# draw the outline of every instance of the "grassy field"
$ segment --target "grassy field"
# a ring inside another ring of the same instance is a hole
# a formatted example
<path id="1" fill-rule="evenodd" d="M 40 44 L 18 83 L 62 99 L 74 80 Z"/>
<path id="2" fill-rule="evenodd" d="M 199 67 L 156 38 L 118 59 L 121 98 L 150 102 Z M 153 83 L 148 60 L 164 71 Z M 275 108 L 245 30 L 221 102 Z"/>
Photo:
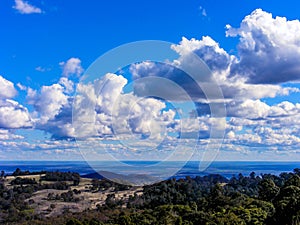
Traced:
<path id="1" fill-rule="evenodd" d="M 45 189 L 34 192 L 32 196 L 24 201 L 29 203 L 30 207 L 34 209 L 34 213 L 47 217 L 52 216 L 56 216 L 62 214 L 67 211 L 72 212 L 81 212 L 88 209 L 96 209 L 98 205 L 103 205 L 106 199 L 109 194 L 115 194 L 115 199 L 127 201 L 130 196 L 136 195 L 141 195 L 143 189 L 140 187 L 133 187 L 128 190 L 120 191 L 115 191 L 112 187 L 104 191 L 92 191 L 92 179 L 88 178 L 81 178 L 79 185 L 75 186 L 70 186 L 68 190 Z M 20 185 L 12 185 L 9 183 L 17 177 L 35 179 L 37 183 L 43 184 L 50 183 L 55 183 L 51 181 L 45 181 L 40 178 L 44 176 L 44 174 L 39 175 L 10 176 L 6 177 L 4 184 L 9 189 L 13 188 Z M 61 199 L 57 200 L 49 200 L 49 194 L 53 196 L 60 195 L 69 191 L 73 191 L 75 189 L 81 192 L 73 195 L 80 200 L 79 201 L 73 202 L 66 202 Z M 71 180 L 65 183 L 72 184 Z"/>

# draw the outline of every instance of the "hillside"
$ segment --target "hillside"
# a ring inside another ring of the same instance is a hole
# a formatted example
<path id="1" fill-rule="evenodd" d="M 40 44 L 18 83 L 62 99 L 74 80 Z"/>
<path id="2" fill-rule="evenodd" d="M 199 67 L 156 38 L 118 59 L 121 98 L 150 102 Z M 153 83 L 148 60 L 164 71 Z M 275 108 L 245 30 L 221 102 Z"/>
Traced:
<path id="1" fill-rule="evenodd" d="M 24 174 L 12 176 L 1 176 L 0 189 L 0 207 L 1 223 L 6 224 L 58 224 L 99 225 L 118 224 L 122 225 L 171 224 L 207 225 L 218 224 L 264 224 L 271 225 L 275 224 L 286 225 L 300 224 L 300 169 L 295 169 L 293 173 L 282 173 L 278 176 L 270 174 L 257 175 L 253 172 L 248 176 L 239 175 L 230 179 L 217 175 L 189 177 L 182 179 L 171 179 L 142 187 L 133 187 L 129 185 L 120 184 L 104 179 L 81 178 L 78 174 L 70 172 L 66 173 L 60 172 L 47 172 L 36 174 Z"/>

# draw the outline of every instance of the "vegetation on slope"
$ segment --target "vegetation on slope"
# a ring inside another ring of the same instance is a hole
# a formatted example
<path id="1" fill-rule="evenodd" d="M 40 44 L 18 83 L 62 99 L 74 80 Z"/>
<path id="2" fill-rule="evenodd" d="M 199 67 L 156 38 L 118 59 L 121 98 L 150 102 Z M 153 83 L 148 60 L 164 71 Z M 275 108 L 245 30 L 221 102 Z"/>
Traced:
<path id="1" fill-rule="evenodd" d="M 117 190 L 130 190 L 129 186 L 116 184 L 107 180 L 92 180 L 90 190 L 92 192 L 109 192 L 104 203 L 95 209 L 87 209 L 80 213 L 65 212 L 59 216 L 46 218 L 38 216 L 26 201 L 34 192 L 45 187 L 41 184 L 26 180 L 13 181 L 17 184 L 11 188 L 5 187 L 3 176 L 0 185 L 0 222 L 10 224 L 78 224 L 93 225 L 100 224 L 104 225 L 113 224 L 127 225 L 166 224 L 198 225 L 205 224 L 209 225 L 230 224 L 270 224 L 291 225 L 300 224 L 300 169 L 295 169 L 293 173 L 283 173 L 278 176 L 270 174 L 264 174 L 257 177 L 253 172 L 248 176 L 239 175 L 228 180 L 220 175 L 212 175 L 201 177 L 168 180 L 155 184 L 143 187 L 143 193 L 129 196 L 123 200 L 116 197 Z M 69 191 L 62 195 L 49 195 L 49 201 L 53 198 L 57 198 L 61 201 L 74 201 L 80 203 L 80 199 L 76 196 L 79 192 L 70 191 L 70 184 L 68 187 Z M 73 174 L 68 181 L 72 181 L 74 186 L 78 177 Z M 55 183 L 67 181 L 63 179 L 55 179 Z M 63 173 L 58 175 L 63 177 L 70 176 Z"/>

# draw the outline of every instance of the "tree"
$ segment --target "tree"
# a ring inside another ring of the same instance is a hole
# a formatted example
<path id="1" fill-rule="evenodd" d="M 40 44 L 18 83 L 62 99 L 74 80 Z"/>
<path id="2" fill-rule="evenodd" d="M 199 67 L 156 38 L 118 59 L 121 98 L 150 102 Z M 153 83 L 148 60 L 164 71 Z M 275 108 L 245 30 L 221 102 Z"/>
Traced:
<path id="1" fill-rule="evenodd" d="M 21 169 L 19 168 L 17 168 L 13 173 L 12 175 L 15 176 L 17 176 L 21 174 Z"/>
<path id="2" fill-rule="evenodd" d="M 293 185 L 294 186 L 300 187 L 300 177 L 296 174 L 295 174 L 289 178 L 285 183 L 284 185 L 285 187 Z"/>
<path id="3" fill-rule="evenodd" d="M 300 176 L 300 168 L 296 168 L 292 171 L 297 175 Z"/>
<path id="4" fill-rule="evenodd" d="M 258 185 L 259 191 L 259 198 L 266 201 L 270 201 L 274 199 L 279 192 L 279 186 L 278 188 L 272 179 L 266 178 L 267 179 L 263 179 L 260 183 L 259 181 L 259 187 Z"/>
<path id="5" fill-rule="evenodd" d="M 130 216 L 124 215 L 120 217 L 118 221 L 118 224 L 121 225 L 133 225 L 135 224 L 131 222 L 131 220 Z"/>
<path id="6" fill-rule="evenodd" d="M 298 217 L 300 210 L 300 188 L 296 186 L 291 185 L 286 187 L 281 188 L 280 192 L 276 198 L 274 200 L 274 205 L 276 208 L 276 213 L 274 217 L 276 224 L 292 224 L 292 221 Z"/>
<path id="7" fill-rule="evenodd" d="M 83 225 L 83 223 L 78 220 L 74 218 L 70 219 L 66 224 L 67 225 Z"/>

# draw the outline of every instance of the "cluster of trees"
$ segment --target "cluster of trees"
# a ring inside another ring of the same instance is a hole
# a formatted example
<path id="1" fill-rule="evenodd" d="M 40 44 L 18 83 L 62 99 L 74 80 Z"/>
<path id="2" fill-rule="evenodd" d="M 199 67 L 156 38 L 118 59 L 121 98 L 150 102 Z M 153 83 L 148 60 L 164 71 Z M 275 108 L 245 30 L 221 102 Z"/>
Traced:
<path id="1" fill-rule="evenodd" d="M 22 171 L 17 168 L 13 175 L 18 176 L 9 183 L 14 186 L 10 187 L 6 187 L 5 182 L 6 177 L 4 172 L 5 171 L 1 172 L 0 181 L 0 224 L 15 224 L 22 223 L 28 221 L 32 221 L 38 217 L 30 206 L 30 203 L 25 200 L 32 197 L 33 193 L 39 190 L 48 189 L 68 190 L 71 186 L 65 181 L 57 181 L 49 183 L 44 183 L 36 182 L 36 179 L 18 177 L 24 175 L 30 175 L 43 174 L 46 172 L 36 172 L 32 173 L 28 171 Z M 65 173 L 60 173 L 61 177 L 67 177 L 69 181 L 76 181 L 77 184 L 79 174 L 72 173 Z M 78 199 L 72 195 L 71 199 L 69 194 L 65 194 L 59 197 L 64 200 L 69 201 L 74 201 Z M 70 179 L 69 180 L 70 174 L 74 177 L 74 180 Z M 27 222 L 30 224 L 34 224 L 35 223 Z"/>
<path id="2" fill-rule="evenodd" d="M 48 200 L 57 200 L 67 202 L 79 202 L 81 200 L 80 198 L 75 196 L 76 195 L 81 193 L 81 192 L 75 189 L 73 190 L 74 191 L 70 190 L 66 192 L 64 192 L 60 194 L 56 194 L 56 195 L 53 193 L 52 192 L 48 194 L 47 199 Z"/>
<path id="3" fill-rule="evenodd" d="M 31 172 L 27 170 L 25 171 L 23 171 L 19 168 L 17 168 L 12 174 L 12 176 L 17 176 L 32 175 L 37 175 L 42 174 L 47 172 L 43 171 Z M 1 171 L 1 173 L 3 172 L 4 174 L 4 171 Z"/>
<path id="4" fill-rule="evenodd" d="M 91 190 L 94 191 L 105 191 L 109 189 L 116 192 L 119 191 L 129 190 L 130 188 L 130 186 L 128 185 L 121 184 L 113 182 L 105 178 L 104 178 L 100 180 L 98 179 L 93 179 L 92 181 L 92 185 Z"/>
<path id="5" fill-rule="evenodd" d="M 128 204 L 129 207 L 148 208 L 154 208 L 158 206 L 164 205 L 175 204 L 180 204 L 184 205 L 190 202 L 194 202 L 206 196 L 210 192 L 211 188 L 218 184 L 224 184 L 229 181 L 225 177 L 218 175 L 207 175 L 209 176 L 200 177 L 198 176 L 194 178 L 188 177 L 182 179 L 176 180 L 175 178 L 161 182 L 160 183 L 144 187 L 143 193 L 142 197 L 134 196 Z"/>
<path id="6" fill-rule="evenodd" d="M 16 186 L 10 189 L 6 188 L 4 184 L 4 180 L 2 178 L 0 181 L 0 223 L 5 223 L 9 224 L 13 222 L 25 219 L 27 220 L 31 219 L 31 215 L 33 215 L 33 211 L 25 200 L 31 197 L 34 191 L 34 187 L 33 189 L 31 185 L 22 186 L 24 185 L 18 186 Z"/>
<path id="7" fill-rule="evenodd" d="M 73 181 L 73 185 L 78 185 L 80 181 L 80 177 L 79 173 L 71 172 L 62 172 L 57 171 L 53 172 L 45 172 L 45 175 L 41 177 L 41 180 L 50 181 Z"/>
<path id="8" fill-rule="evenodd" d="M 12 185 L 20 185 L 33 184 L 37 184 L 36 180 L 35 179 L 27 178 L 22 178 L 18 177 L 14 179 L 9 183 Z"/>
<path id="9" fill-rule="evenodd" d="M 38 190 L 50 189 L 63 190 L 67 190 L 69 189 L 71 185 L 67 183 L 64 181 L 60 181 L 56 182 L 50 183 L 44 183 L 37 185 L 39 186 L 34 186 L 38 188 Z"/>

